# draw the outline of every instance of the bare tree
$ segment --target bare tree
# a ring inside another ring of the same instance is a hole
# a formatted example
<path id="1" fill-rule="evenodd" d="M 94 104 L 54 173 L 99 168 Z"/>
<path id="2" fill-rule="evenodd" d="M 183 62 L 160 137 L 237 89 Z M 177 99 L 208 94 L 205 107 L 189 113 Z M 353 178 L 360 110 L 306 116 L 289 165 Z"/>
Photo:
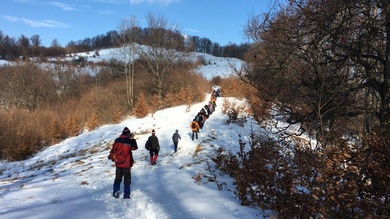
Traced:
<path id="1" fill-rule="evenodd" d="M 53 41 L 52 39 L 51 46 L 52 47 L 61 47 L 60 43 L 59 43 L 58 39 L 54 39 Z"/>
<path id="2" fill-rule="evenodd" d="M 32 46 L 33 46 L 37 47 L 41 45 L 41 40 L 39 35 L 35 34 L 36 35 L 31 36 L 30 39 Z"/>
<path id="3" fill-rule="evenodd" d="M 23 34 L 19 37 L 18 41 L 18 45 L 20 52 L 23 56 L 27 57 L 29 56 L 30 44 L 29 38 L 28 38 L 24 35 Z"/>
<path id="4" fill-rule="evenodd" d="M 30 39 L 32 46 L 31 51 L 32 49 L 32 56 L 35 56 L 39 46 L 41 45 L 41 40 L 39 35 L 36 34 L 32 36 L 31 35 Z"/>
<path id="5" fill-rule="evenodd" d="M 13 106 L 19 109 L 24 109 L 33 110 L 42 105 L 50 101 L 54 100 L 55 96 L 55 89 L 54 82 L 51 77 L 50 72 L 41 69 L 34 64 L 29 63 L 16 66 L 8 66 L 1 69 L 0 74 L 1 81 L 2 86 L 0 90 L 0 95 L 3 99 L 2 100 L 7 107 Z"/>
<path id="6" fill-rule="evenodd" d="M 183 59 L 186 54 L 186 50 L 184 47 L 184 37 L 179 33 L 177 25 L 168 26 L 168 23 L 164 16 L 154 14 L 149 12 L 146 18 L 148 25 L 143 36 L 143 42 L 148 46 L 138 47 L 137 54 L 140 59 L 140 63 L 150 77 L 153 88 L 156 92 L 159 98 L 162 98 L 165 80 L 170 73 L 172 73 L 172 69 L 177 62 Z"/>
<path id="7" fill-rule="evenodd" d="M 261 19 L 256 15 L 248 23 L 246 33 L 255 42 L 246 58 L 247 68 L 241 72 L 240 76 L 256 88 L 261 99 L 271 103 L 278 120 L 284 118 L 287 124 L 301 124 L 303 128 L 317 140 L 315 150 L 303 146 L 302 155 L 298 153 L 294 165 L 299 165 L 298 181 L 301 186 L 307 189 L 314 200 L 306 199 L 305 204 L 313 204 L 310 214 L 336 219 L 342 215 L 388 215 L 389 207 L 383 207 L 388 201 L 388 190 L 380 188 L 375 191 L 365 187 L 367 183 L 380 187 L 389 179 L 386 175 L 368 177 L 364 171 L 369 163 L 384 165 L 378 172 L 386 171 L 388 160 L 380 160 L 361 149 L 370 149 L 365 141 L 361 140 L 364 117 L 369 114 L 374 121 L 368 121 L 380 132 L 388 133 L 390 129 L 389 109 L 390 105 L 389 72 L 390 42 L 389 38 L 390 28 L 389 1 L 373 0 L 346 1 L 342 0 L 290 0 L 287 5 L 275 14 L 267 14 Z M 350 141 L 359 142 L 356 148 Z M 286 131 L 288 127 L 284 126 L 282 131 Z M 365 158 L 356 159 L 357 155 Z M 383 140 L 383 145 L 389 145 Z M 389 151 L 387 146 L 383 151 Z M 360 195 L 355 194 L 360 189 Z M 296 147 L 299 153 L 300 148 Z"/>
<path id="8" fill-rule="evenodd" d="M 127 102 L 130 110 L 134 110 L 134 77 L 135 53 L 136 43 L 139 39 L 141 33 L 141 29 L 139 28 L 137 19 L 133 15 L 128 19 L 123 19 L 119 26 L 118 36 L 115 38 L 115 42 L 122 56 L 122 60 L 124 67 L 124 72 L 126 80 L 126 90 Z"/>

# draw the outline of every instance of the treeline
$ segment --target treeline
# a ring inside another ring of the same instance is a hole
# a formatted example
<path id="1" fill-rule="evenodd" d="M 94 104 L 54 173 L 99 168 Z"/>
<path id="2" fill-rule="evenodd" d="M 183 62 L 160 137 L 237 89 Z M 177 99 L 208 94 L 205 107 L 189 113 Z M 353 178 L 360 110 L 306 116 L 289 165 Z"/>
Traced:
<path id="1" fill-rule="evenodd" d="M 117 47 L 116 39 L 120 37 L 120 33 L 117 31 L 109 31 L 106 33 L 91 38 L 87 37 L 81 40 L 70 41 L 67 45 L 63 47 L 59 44 L 57 39 L 54 39 L 49 47 L 42 46 L 40 36 L 36 34 L 29 37 L 22 34 L 19 38 L 16 39 L 7 35 L 0 31 L 0 59 L 13 61 L 21 57 L 58 57 L 73 53 L 92 51 L 104 48 L 110 48 Z M 215 42 L 214 43 L 207 38 L 203 38 L 196 36 L 187 36 L 185 39 L 180 32 L 173 32 L 171 35 L 173 39 L 181 39 L 182 47 L 190 48 L 190 51 L 205 53 L 220 57 L 233 57 L 242 59 L 244 54 L 249 48 L 249 44 L 244 43 L 240 45 L 234 44 L 233 43 L 225 46 L 222 46 Z M 133 27 L 128 32 L 138 33 L 138 36 L 135 42 L 141 45 L 148 45 L 148 41 L 143 38 L 143 36 L 147 35 L 151 30 L 147 28 Z M 171 30 L 163 30 L 168 32 Z"/>
<path id="2" fill-rule="evenodd" d="M 221 149 L 215 161 L 220 164 L 219 168 L 234 177 L 237 188 L 235 193 L 243 205 L 257 206 L 274 218 L 389 218 L 390 212 L 390 82 L 390 38 L 390 1 L 368 0 L 345 1 L 341 0 L 290 0 L 286 5 L 276 8 L 265 15 L 252 15 L 244 31 L 254 42 L 245 57 L 246 65 L 238 74 L 244 81 L 255 89 L 255 96 L 248 96 L 254 117 L 265 127 L 269 127 L 278 137 L 255 132 L 251 133 L 249 144 L 236 143 L 241 150 L 238 154 L 225 152 Z"/>

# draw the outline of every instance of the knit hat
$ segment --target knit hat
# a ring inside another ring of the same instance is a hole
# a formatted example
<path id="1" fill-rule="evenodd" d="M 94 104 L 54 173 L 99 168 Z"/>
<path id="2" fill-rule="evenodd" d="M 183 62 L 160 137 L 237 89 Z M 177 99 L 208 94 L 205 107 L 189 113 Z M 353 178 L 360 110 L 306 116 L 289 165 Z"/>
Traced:
<path id="1" fill-rule="evenodd" d="M 176 133 L 180 132 L 176 129 L 175 133 Z"/>
<path id="2" fill-rule="evenodd" d="M 153 134 L 155 134 L 155 130 L 153 128 L 152 133 Z"/>
<path id="3" fill-rule="evenodd" d="M 125 127 L 122 132 L 123 135 L 129 135 L 130 134 L 130 130 L 126 127 Z"/>

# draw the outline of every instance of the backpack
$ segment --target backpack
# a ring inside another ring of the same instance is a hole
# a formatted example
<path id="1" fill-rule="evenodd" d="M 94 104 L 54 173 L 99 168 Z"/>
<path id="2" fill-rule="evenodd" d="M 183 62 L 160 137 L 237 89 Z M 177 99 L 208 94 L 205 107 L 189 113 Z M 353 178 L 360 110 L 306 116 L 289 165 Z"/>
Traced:
<path id="1" fill-rule="evenodd" d="M 196 126 L 195 122 L 193 122 L 191 127 L 193 128 L 191 129 L 196 129 Z"/>
<path id="2" fill-rule="evenodd" d="M 195 121 L 200 122 L 201 121 L 201 117 L 202 116 L 198 115 L 195 117 Z"/>
<path id="3" fill-rule="evenodd" d="M 148 139 L 145 144 L 145 148 L 146 150 L 150 150 L 151 148 L 151 142 L 148 140 L 150 139 Z"/>
<path id="4" fill-rule="evenodd" d="M 124 154 L 123 149 L 123 143 L 119 142 L 115 142 L 112 149 L 111 148 L 110 155 L 110 159 L 114 162 L 120 164 L 125 163 L 127 155 Z"/>

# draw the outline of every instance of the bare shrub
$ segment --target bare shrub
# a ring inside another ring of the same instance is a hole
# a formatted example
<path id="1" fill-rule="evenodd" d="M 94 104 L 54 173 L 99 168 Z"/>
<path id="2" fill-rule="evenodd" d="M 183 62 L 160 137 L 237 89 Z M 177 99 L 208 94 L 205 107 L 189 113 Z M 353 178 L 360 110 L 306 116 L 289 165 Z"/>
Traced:
<path id="1" fill-rule="evenodd" d="M 1 152 L 0 156 L 5 159 L 13 161 L 26 159 L 38 150 L 39 150 L 46 146 L 48 143 L 45 139 L 45 134 L 44 125 L 46 121 L 39 114 L 31 113 L 25 110 L 14 109 L 10 109 L 7 113 L 1 111 L 0 128 L 0 142 L 1 140 L 0 148 Z"/>
<path id="2" fill-rule="evenodd" d="M 19 109 L 25 109 L 32 110 L 54 100 L 55 95 L 55 90 L 54 81 L 52 80 L 50 72 L 43 70 L 33 63 L 24 63 L 11 66 L 0 67 L 0 84 L 2 85 L 0 88 L 0 95 L 2 100 L 2 104 L 9 107 L 15 107 Z"/>
<path id="3" fill-rule="evenodd" d="M 95 114 L 99 120 L 96 125 L 99 125 L 113 122 L 115 120 L 122 118 L 122 116 L 130 113 L 126 100 L 126 91 L 123 89 L 124 83 L 120 81 L 118 82 L 114 82 L 107 84 L 103 87 L 99 86 L 96 86 L 92 88 L 82 96 L 79 107 L 80 109 L 80 114 L 82 114 L 85 120 L 88 120 L 90 115 Z"/>
<path id="4" fill-rule="evenodd" d="M 231 175 L 235 180 L 236 189 L 235 193 L 243 205 L 252 205 L 264 210 L 275 212 L 278 218 L 314 218 L 318 217 L 329 218 L 342 218 L 346 215 L 358 218 L 380 218 L 389 215 L 390 210 L 388 206 L 389 198 L 389 188 L 386 184 L 390 179 L 388 173 L 390 169 L 388 138 L 377 134 L 373 134 L 363 140 L 363 144 L 351 144 L 348 138 L 341 137 L 336 133 L 332 133 L 336 137 L 334 141 L 328 143 L 326 149 L 322 151 L 316 151 L 305 145 L 297 145 L 286 142 L 280 142 L 264 136 L 258 136 L 253 133 L 251 137 L 251 144 L 249 150 L 241 150 L 236 155 L 219 149 L 213 159 L 218 169 Z"/>
<path id="5" fill-rule="evenodd" d="M 230 102 L 226 99 L 225 99 L 222 106 L 222 112 L 228 116 L 228 117 L 225 121 L 226 124 L 233 123 L 235 123 L 241 126 L 245 125 L 244 124 L 247 120 L 247 116 L 249 112 L 249 108 L 245 105 L 238 105 L 234 102 Z"/>

